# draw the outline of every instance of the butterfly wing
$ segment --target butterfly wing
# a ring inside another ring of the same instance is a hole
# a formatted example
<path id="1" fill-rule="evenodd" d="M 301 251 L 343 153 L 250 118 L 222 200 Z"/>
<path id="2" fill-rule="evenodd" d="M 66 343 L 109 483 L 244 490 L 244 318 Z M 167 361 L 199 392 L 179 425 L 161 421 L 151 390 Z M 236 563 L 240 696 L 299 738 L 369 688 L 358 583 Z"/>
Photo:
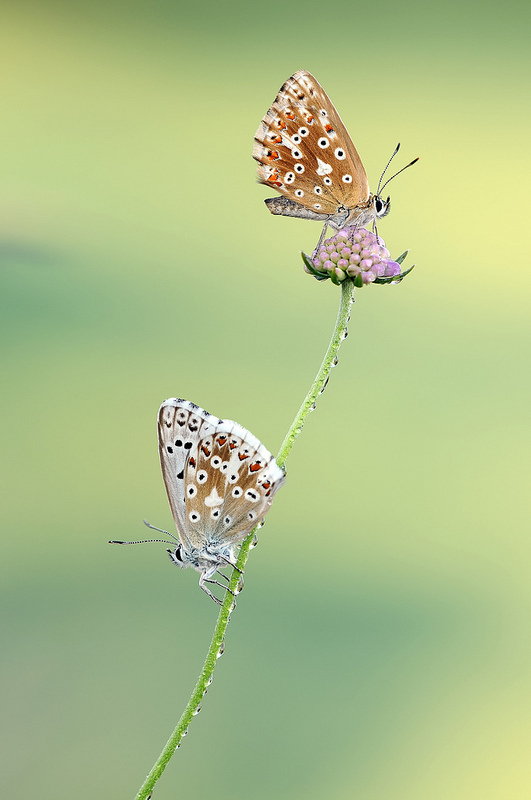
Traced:
<path id="1" fill-rule="evenodd" d="M 367 202 L 370 192 L 367 177 L 359 155 L 338 113 L 322 87 L 308 71 L 300 70 L 290 77 L 281 88 L 273 104 L 264 117 L 255 135 L 253 156 L 260 164 L 258 171 L 258 181 L 276 189 L 288 199 L 303 206 L 314 214 L 332 215 L 342 207 L 350 209 Z"/>
<path id="2" fill-rule="evenodd" d="M 204 540 L 204 544 L 214 549 L 220 546 L 232 546 L 241 542 L 246 536 L 264 517 L 271 505 L 275 494 L 285 481 L 285 472 L 277 465 L 273 456 L 252 434 L 237 423 L 228 420 L 219 422 L 213 433 L 208 432 L 191 451 L 185 471 L 185 501 L 187 524 L 192 537 Z"/>
<path id="3" fill-rule="evenodd" d="M 192 450 L 196 450 L 200 440 L 207 437 L 213 433 L 220 420 L 189 401 L 171 397 L 163 403 L 159 409 L 158 424 L 159 453 L 164 482 L 170 507 L 181 542 L 187 552 L 198 543 L 188 529 L 185 505 L 185 470 Z"/>

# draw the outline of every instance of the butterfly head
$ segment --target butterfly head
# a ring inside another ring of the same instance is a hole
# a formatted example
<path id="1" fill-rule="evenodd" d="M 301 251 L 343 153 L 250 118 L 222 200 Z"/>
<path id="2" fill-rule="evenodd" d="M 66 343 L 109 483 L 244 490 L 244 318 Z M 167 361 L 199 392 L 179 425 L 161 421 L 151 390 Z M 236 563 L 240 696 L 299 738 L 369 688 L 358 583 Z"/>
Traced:
<path id="1" fill-rule="evenodd" d="M 367 226 L 386 216 L 390 210 L 390 196 L 385 200 L 378 194 L 370 194 L 366 202 L 349 209 L 342 207 L 343 214 L 338 213 L 336 218 L 332 218 L 328 220 L 328 224 L 337 230 L 346 227 L 354 227 L 358 228 Z"/>
<path id="2" fill-rule="evenodd" d="M 181 568 L 185 568 L 188 565 L 183 557 L 183 549 L 181 543 L 174 549 L 167 548 L 167 552 L 169 556 L 171 561 Z"/>
<path id="3" fill-rule="evenodd" d="M 374 195 L 373 200 L 373 206 L 375 217 L 376 219 L 380 219 L 388 215 L 390 208 L 390 197 L 388 196 L 386 200 L 378 195 Z"/>

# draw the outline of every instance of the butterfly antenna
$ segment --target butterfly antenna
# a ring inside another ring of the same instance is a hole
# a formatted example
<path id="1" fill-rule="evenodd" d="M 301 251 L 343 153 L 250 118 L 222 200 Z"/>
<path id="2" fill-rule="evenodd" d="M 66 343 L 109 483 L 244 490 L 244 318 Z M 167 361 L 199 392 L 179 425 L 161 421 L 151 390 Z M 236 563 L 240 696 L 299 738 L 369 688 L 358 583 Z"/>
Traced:
<path id="1" fill-rule="evenodd" d="M 418 157 L 413 160 L 407 165 L 402 168 L 396 173 L 389 178 L 384 184 L 379 191 L 383 191 L 386 185 L 387 186 L 389 182 L 406 169 L 415 164 L 419 159 L 419 157 Z"/>
<path id="2" fill-rule="evenodd" d="M 172 534 L 172 533 L 154 526 L 144 519 L 143 522 L 148 528 L 152 529 L 170 536 L 176 541 L 179 542 L 179 539 Z"/>
<path id="3" fill-rule="evenodd" d="M 171 544 L 173 544 L 173 542 L 167 540 L 155 539 L 149 540 L 127 541 L 110 540 L 109 543 L 122 545 L 131 544 L 149 543 L 154 542 L 161 542 Z"/>
<path id="4" fill-rule="evenodd" d="M 155 539 L 148 540 L 128 541 L 121 541 L 113 540 L 108 543 L 121 544 L 136 544 L 143 543 L 160 542 L 169 544 L 173 544 L 173 542 L 167 540 Z M 180 541 L 172 533 L 154 526 L 148 522 L 144 519 L 143 521 L 146 526 L 151 529 L 169 535 L 173 539 L 180 545 Z"/>
<path id="5" fill-rule="evenodd" d="M 383 171 L 380 178 L 376 194 L 377 194 L 378 197 L 380 194 L 380 189 L 382 181 L 389 166 L 391 162 L 399 150 L 400 148 L 400 143 L 398 143 L 386 166 Z"/>

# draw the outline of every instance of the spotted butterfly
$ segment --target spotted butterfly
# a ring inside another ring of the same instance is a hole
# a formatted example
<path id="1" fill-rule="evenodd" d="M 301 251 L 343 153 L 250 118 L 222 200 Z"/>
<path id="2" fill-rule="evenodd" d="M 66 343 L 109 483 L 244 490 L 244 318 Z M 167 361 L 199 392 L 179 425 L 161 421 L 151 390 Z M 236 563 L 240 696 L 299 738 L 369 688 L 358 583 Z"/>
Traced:
<path id="1" fill-rule="evenodd" d="M 170 506 L 178 534 L 178 545 L 168 552 L 173 563 L 183 568 L 192 567 L 200 573 L 199 585 L 217 604 L 222 603 L 205 584 L 221 584 L 212 577 L 223 566 L 235 566 L 234 548 L 262 521 L 271 506 L 274 496 L 285 480 L 285 471 L 277 465 L 275 459 L 254 435 L 234 421 L 219 419 L 190 401 L 171 397 L 160 406 L 158 418 L 159 452 L 163 476 Z"/>
<path id="2" fill-rule="evenodd" d="M 300 69 L 284 83 L 271 107 L 264 117 L 255 135 L 253 158 L 261 164 L 257 169 L 258 181 L 279 191 L 282 196 L 264 200 L 271 213 L 320 221 L 327 225 L 337 230 L 347 226 L 364 226 L 389 214 L 390 198 L 383 200 L 378 191 L 375 195 L 370 192 L 367 176 L 359 155 L 338 113 L 323 88 L 309 72 Z"/>

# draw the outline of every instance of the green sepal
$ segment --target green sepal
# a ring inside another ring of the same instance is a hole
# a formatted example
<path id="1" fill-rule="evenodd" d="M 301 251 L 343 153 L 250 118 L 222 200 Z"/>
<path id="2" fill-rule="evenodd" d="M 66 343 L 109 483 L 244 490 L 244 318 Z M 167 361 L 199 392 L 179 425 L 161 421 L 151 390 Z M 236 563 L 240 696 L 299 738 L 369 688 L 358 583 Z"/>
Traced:
<path id="1" fill-rule="evenodd" d="M 316 269 L 313 264 L 309 257 L 303 252 L 301 252 L 301 256 L 303 261 L 305 265 L 309 271 L 317 280 L 321 281 L 326 280 L 330 278 L 329 272 L 322 272 Z"/>
<path id="2" fill-rule="evenodd" d="M 372 283 L 381 284 L 400 283 L 405 277 L 408 274 L 413 270 L 416 265 L 414 265 L 404 272 L 394 276 L 389 276 L 376 278 Z"/>
<path id="3" fill-rule="evenodd" d="M 395 262 L 401 265 L 407 256 L 409 252 L 409 250 L 406 250 L 399 256 L 395 259 L 393 259 Z"/>
<path id="4" fill-rule="evenodd" d="M 362 273 L 360 272 L 352 279 L 354 284 L 357 288 L 360 288 L 364 286 L 363 280 L 362 277 Z"/>

